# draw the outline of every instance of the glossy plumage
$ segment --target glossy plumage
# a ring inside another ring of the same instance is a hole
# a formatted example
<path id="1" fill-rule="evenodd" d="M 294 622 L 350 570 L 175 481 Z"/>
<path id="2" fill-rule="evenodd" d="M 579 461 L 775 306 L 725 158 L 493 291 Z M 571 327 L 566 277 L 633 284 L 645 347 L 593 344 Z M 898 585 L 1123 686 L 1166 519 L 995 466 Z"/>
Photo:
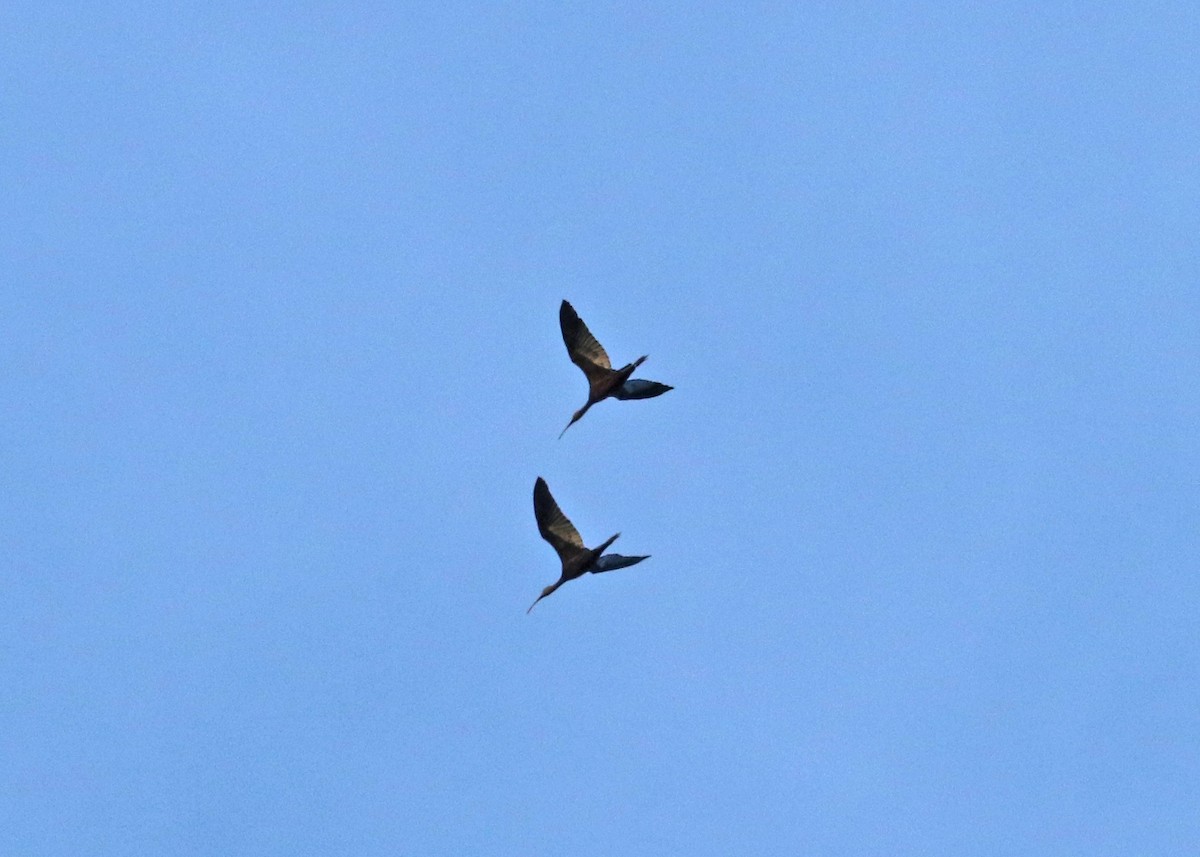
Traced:
<path id="1" fill-rule="evenodd" d="M 544 589 L 527 611 L 531 611 L 538 601 L 552 593 L 564 583 L 577 578 L 589 572 L 599 573 L 633 566 L 649 556 L 625 556 L 618 554 L 604 554 L 605 550 L 619 537 L 620 533 L 615 534 L 596 548 L 590 549 L 586 548 L 579 533 L 569 519 L 564 515 L 552 496 L 544 479 L 539 476 L 534 485 L 533 499 L 535 516 L 540 534 L 554 549 L 559 556 L 562 566 L 560 579 Z"/>
<path id="2" fill-rule="evenodd" d="M 576 412 L 560 436 L 573 424 L 581 418 L 591 406 L 608 397 L 624 400 L 650 398 L 658 396 L 672 389 L 669 385 L 647 380 L 629 378 L 633 371 L 648 358 L 644 355 L 619 369 L 613 370 L 609 355 L 580 318 L 570 303 L 564 300 L 560 307 L 560 325 L 565 345 L 570 359 L 584 372 L 589 384 L 588 399 L 584 406 Z"/>

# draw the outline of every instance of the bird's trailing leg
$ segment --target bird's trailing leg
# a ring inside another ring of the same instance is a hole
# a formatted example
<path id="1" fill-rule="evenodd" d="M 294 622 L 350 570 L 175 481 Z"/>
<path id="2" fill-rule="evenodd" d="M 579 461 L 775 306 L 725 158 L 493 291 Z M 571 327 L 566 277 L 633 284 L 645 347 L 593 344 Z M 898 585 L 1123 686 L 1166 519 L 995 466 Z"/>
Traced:
<path id="1" fill-rule="evenodd" d="M 621 534 L 618 532 L 608 539 L 594 550 L 594 555 L 599 559 L 606 549 L 619 538 Z"/>

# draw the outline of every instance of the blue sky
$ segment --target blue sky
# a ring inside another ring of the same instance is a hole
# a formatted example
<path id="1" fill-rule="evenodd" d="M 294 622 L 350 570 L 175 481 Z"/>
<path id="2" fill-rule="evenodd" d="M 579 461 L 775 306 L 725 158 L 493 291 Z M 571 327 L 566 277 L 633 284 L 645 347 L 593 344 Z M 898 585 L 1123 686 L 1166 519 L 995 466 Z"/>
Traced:
<path id="1" fill-rule="evenodd" d="M 516 4 L 15 4 L 0 12 L 0 373 L 0 550 L 0 852 L 24 855 L 729 855 L 1179 855 L 1200 847 L 1200 655 L 1197 511 L 1200 507 L 1200 57 L 1200 14 L 1192 3 Z M 617 363 L 650 354 L 639 374 L 677 388 L 651 402 L 602 402 L 558 442 L 554 438 L 587 393 L 556 326 L 560 300 L 569 298 Z M 591 545 L 620 530 L 619 551 L 653 556 L 637 567 L 571 583 L 524 615 L 559 566 L 533 524 L 531 489 L 540 474 Z"/>

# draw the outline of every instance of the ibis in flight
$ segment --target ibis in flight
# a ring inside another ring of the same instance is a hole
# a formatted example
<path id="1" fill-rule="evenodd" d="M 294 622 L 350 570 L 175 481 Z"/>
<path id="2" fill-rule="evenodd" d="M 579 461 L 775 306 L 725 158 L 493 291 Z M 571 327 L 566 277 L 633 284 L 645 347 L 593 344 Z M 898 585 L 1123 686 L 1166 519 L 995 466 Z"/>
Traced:
<path id="1" fill-rule="evenodd" d="M 621 400 L 653 398 L 671 390 L 671 386 L 653 381 L 629 378 L 634 370 L 647 359 L 646 354 L 619 369 L 613 369 L 608 355 L 567 300 L 563 300 L 560 309 L 560 325 L 565 345 L 570 359 L 584 372 L 589 384 L 588 402 L 575 413 L 559 437 L 586 413 L 590 407 L 608 397 L 614 397 Z"/>
<path id="2" fill-rule="evenodd" d="M 604 554 L 605 550 L 619 537 L 620 533 L 614 535 L 595 548 L 586 548 L 578 531 L 563 513 L 552 496 L 545 480 L 538 476 L 535 483 L 533 497 L 535 516 L 540 534 L 556 551 L 562 563 L 561 576 L 557 582 L 544 588 L 540 595 L 527 611 L 527 615 L 539 601 L 551 594 L 562 585 L 589 572 L 599 573 L 632 566 L 648 558 L 648 556 L 625 556 L 618 554 Z"/>

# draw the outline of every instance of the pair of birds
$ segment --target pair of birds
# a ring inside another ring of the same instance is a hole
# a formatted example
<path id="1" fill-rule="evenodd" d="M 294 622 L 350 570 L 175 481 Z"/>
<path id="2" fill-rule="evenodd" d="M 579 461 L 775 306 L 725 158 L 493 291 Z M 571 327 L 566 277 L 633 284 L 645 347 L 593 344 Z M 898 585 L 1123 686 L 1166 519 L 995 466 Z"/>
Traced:
<path id="1" fill-rule="evenodd" d="M 572 417 L 559 438 L 595 404 L 609 397 L 625 400 L 652 398 L 671 390 L 671 386 L 653 381 L 631 378 L 633 371 L 648 358 L 644 355 L 619 369 L 613 369 L 609 356 L 569 303 L 565 299 L 560 306 L 559 318 L 563 339 L 570 359 L 584 372 L 589 384 L 588 400 Z M 649 557 L 603 553 L 621 534 L 614 535 L 595 548 L 587 548 L 577 530 L 556 503 L 544 479 L 538 476 L 534 486 L 533 499 L 535 516 L 540 534 L 554 549 L 561 560 L 562 569 L 560 579 L 544 589 L 527 611 L 567 582 L 588 573 L 601 573 L 634 565 Z"/>

